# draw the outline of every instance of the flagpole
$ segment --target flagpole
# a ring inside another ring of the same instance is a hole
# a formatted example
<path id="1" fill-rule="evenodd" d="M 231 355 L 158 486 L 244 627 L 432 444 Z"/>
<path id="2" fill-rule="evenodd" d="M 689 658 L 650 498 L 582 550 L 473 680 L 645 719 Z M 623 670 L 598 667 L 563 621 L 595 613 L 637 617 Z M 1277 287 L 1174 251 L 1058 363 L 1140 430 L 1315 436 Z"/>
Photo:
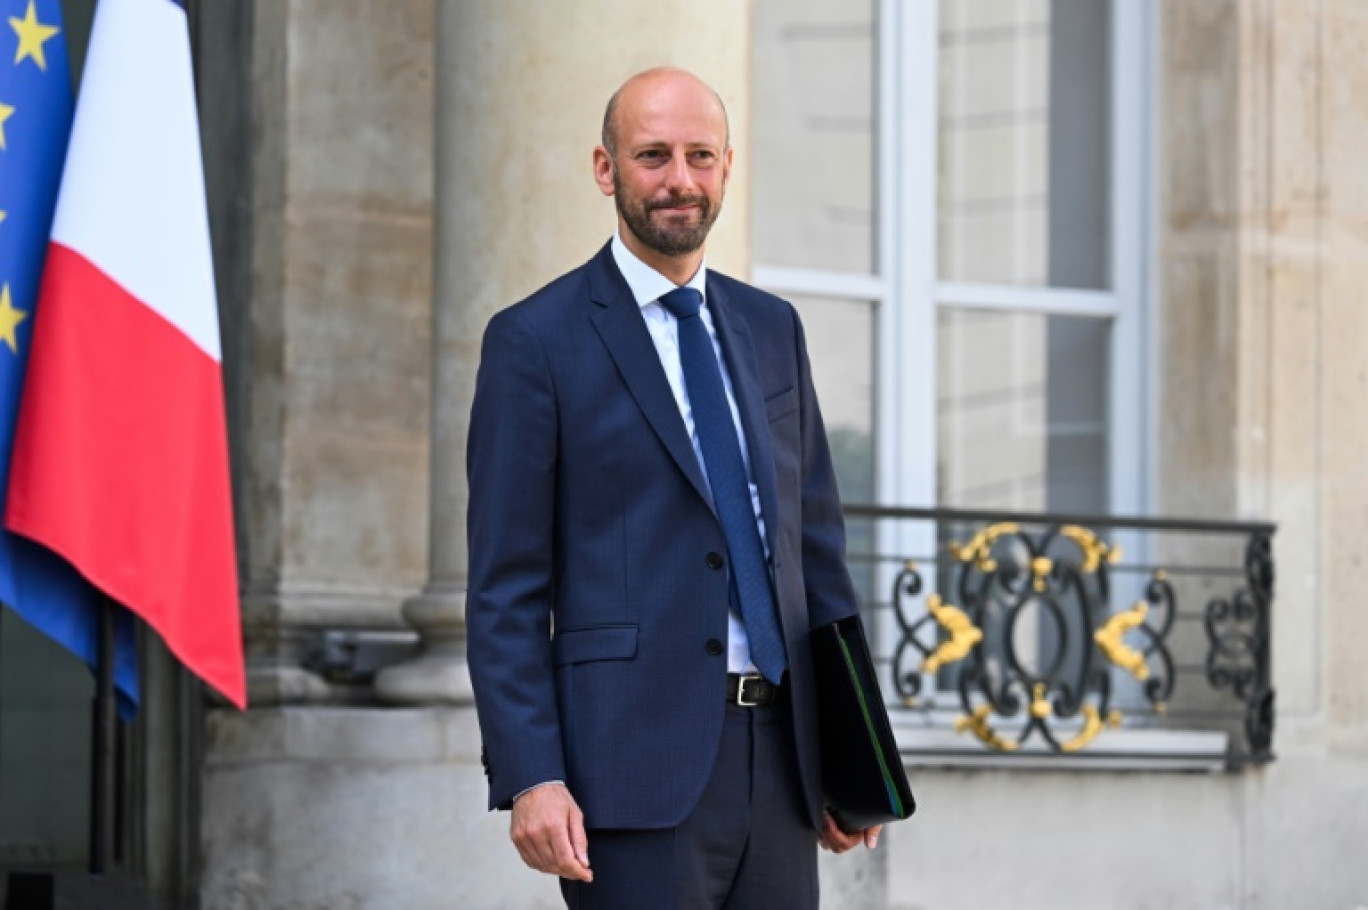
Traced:
<path id="1" fill-rule="evenodd" d="M 92 715 L 92 775 L 89 842 L 89 870 L 92 875 L 105 875 L 112 867 L 116 834 L 116 814 L 114 810 L 117 787 L 115 743 L 117 718 L 114 684 L 115 655 L 114 604 L 108 597 L 101 595 L 98 622 L 97 683 Z"/>

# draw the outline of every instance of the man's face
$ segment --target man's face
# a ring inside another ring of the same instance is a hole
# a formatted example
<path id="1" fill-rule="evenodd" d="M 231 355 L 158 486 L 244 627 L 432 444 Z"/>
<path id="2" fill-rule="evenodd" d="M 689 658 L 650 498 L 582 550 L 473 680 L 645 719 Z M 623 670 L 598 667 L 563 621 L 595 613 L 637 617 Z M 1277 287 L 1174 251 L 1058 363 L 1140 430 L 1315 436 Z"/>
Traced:
<path id="1" fill-rule="evenodd" d="M 621 95 L 616 116 L 616 156 L 601 159 L 599 178 L 609 177 L 618 212 L 625 227 L 648 248 L 670 257 L 687 255 L 701 248 L 711 227 L 720 212 L 731 163 L 731 151 L 727 146 L 725 115 L 709 89 L 685 78 L 666 78 L 640 86 L 632 86 Z"/>

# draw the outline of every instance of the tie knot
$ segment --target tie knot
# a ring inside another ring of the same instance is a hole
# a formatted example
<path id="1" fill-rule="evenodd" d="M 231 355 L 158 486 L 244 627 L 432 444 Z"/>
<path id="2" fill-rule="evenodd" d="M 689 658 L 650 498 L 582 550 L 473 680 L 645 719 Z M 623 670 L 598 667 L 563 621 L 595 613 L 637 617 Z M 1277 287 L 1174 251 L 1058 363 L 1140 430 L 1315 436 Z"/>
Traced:
<path id="1" fill-rule="evenodd" d="M 684 286 L 673 289 L 659 298 L 659 302 L 673 315 L 679 319 L 683 319 L 695 316 L 699 313 L 703 302 L 702 294 L 693 287 Z"/>

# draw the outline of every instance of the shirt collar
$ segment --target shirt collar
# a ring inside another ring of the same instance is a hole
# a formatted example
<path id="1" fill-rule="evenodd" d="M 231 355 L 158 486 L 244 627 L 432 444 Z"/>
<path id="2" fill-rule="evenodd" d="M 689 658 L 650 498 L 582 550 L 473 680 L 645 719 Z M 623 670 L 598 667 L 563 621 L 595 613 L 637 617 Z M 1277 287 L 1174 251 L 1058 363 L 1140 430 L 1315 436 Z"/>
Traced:
<path id="1" fill-rule="evenodd" d="M 615 231 L 611 244 L 611 252 L 618 267 L 629 287 L 638 306 L 643 307 L 656 302 L 664 294 L 676 288 L 674 283 L 637 257 L 623 242 L 619 231 Z M 696 273 L 685 285 L 698 290 L 706 302 L 706 277 L 707 267 L 705 258 Z"/>

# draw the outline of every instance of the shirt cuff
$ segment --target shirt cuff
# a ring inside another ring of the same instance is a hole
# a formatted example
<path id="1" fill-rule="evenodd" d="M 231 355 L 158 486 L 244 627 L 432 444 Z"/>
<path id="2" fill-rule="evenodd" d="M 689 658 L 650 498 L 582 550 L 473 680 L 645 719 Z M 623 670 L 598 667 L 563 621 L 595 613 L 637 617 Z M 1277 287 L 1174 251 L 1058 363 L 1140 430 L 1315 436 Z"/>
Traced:
<path id="1" fill-rule="evenodd" d="M 549 780 L 534 785 L 525 789 L 514 796 L 512 802 L 514 803 L 523 796 L 528 793 L 546 786 L 554 784 L 565 786 L 564 780 Z"/>

